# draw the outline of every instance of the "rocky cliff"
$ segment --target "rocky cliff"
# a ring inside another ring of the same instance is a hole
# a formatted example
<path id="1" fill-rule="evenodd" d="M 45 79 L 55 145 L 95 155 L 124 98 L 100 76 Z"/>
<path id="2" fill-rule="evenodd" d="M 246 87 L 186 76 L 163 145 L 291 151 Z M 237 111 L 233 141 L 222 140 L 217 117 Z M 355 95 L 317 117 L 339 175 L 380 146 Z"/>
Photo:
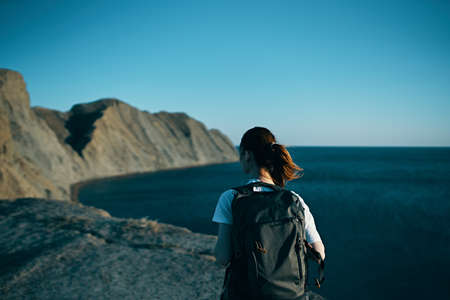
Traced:
<path id="1" fill-rule="evenodd" d="M 183 113 L 151 113 L 139 110 L 117 99 L 103 99 L 93 102 L 74 105 L 67 113 L 39 107 L 30 108 L 29 97 L 23 77 L 17 72 L 0 68 L 0 198 L 34 197 L 66 200 L 70 198 L 70 186 L 74 183 L 95 178 L 158 170 L 170 168 L 237 161 L 238 156 L 234 147 L 229 139 L 216 129 L 207 129 L 205 125 Z"/>

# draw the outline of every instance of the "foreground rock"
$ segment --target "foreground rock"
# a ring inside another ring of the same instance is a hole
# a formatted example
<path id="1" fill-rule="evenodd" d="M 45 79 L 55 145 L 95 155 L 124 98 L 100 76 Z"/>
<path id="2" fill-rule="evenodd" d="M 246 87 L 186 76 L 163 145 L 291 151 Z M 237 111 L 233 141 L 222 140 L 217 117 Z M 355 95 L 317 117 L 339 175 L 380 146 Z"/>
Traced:
<path id="1" fill-rule="evenodd" d="M 217 238 L 215 236 L 193 233 L 186 229 L 145 219 L 122 219 L 111 217 L 105 211 L 71 202 L 28 198 L 13 200 L 0 200 L 0 299 L 218 299 L 223 281 L 224 269 L 216 265 L 212 252 Z M 310 299 L 323 299 L 316 295 L 310 295 Z"/>
<path id="2" fill-rule="evenodd" d="M 41 299 L 61 299 L 66 298 L 91 299 L 217 299 L 223 278 L 223 269 L 215 265 L 211 252 L 217 237 L 193 233 L 186 229 L 147 220 L 121 219 L 111 217 L 104 211 L 68 202 L 39 199 L 19 199 L 14 201 L 0 200 L 0 299 L 36 298 Z"/>
<path id="3" fill-rule="evenodd" d="M 177 167 L 195 166 L 213 163 L 233 162 L 238 160 L 238 155 L 230 140 L 216 129 L 207 129 L 205 125 L 183 113 L 151 113 L 139 110 L 117 99 L 103 99 L 88 103 L 74 105 L 69 112 L 61 112 L 40 107 L 30 108 L 30 101 L 24 80 L 20 73 L 5 69 L 0 70 L 0 198 L 30 197 L 68 200 L 70 196 L 70 186 L 75 183 L 96 178 L 159 170 Z"/>

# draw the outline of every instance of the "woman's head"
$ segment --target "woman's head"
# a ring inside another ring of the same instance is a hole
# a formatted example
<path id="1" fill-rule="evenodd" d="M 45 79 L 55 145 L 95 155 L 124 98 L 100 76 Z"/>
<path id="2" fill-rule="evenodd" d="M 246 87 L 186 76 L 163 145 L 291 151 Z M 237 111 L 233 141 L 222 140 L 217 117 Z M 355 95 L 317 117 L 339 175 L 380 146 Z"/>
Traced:
<path id="1" fill-rule="evenodd" d="M 303 169 L 296 165 L 293 161 L 288 151 L 284 146 L 277 143 L 275 137 L 267 128 L 261 127 L 255 127 L 248 130 L 243 136 L 240 143 L 240 150 L 241 158 L 245 151 L 249 152 L 258 168 L 262 168 L 267 170 L 275 184 L 284 187 L 286 182 L 301 177 L 296 173 L 303 171 Z"/>

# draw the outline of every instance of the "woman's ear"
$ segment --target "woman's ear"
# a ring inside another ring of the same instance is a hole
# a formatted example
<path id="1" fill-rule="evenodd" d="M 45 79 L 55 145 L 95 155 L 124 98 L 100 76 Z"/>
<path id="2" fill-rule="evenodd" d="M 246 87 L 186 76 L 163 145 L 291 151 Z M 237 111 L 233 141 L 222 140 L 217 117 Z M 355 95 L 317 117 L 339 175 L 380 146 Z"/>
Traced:
<path id="1" fill-rule="evenodd" d="M 244 150 L 243 155 L 244 160 L 248 162 L 248 160 L 249 162 L 251 158 L 251 154 L 250 151 Z"/>

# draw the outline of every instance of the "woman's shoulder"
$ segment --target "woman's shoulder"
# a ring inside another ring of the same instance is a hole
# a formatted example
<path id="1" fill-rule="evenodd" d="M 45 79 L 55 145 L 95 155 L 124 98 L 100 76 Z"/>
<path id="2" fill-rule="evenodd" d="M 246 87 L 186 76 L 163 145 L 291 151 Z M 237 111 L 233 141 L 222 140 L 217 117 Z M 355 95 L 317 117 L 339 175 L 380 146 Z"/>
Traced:
<path id="1" fill-rule="evenodd" d="M 238 192 L 232 188 L 230 188 L 226 190 L 220 195 L 220 198 L 226 198 L 234 196 L 234 195 Z"/>
<path id="2" fill-rule="evenodd" d="M 219 202 L 226 204 L 232 205 L 231 204 L 231 203 L 237 192 L 237 191 L 230 188 L 221 193 L 220 197 L 219 198 Z"/>
<path id="3" fill-rule="evenodd" d="M 290 191 L 293 195 L 297 197 L 300 203 L 304 208 L 305 209 L 309 209 L 309 208 L 303 199 L 299 194 L 292 190 L 290 190 Z"/>
<path id="4" fill-rule="evenodd" d="M 224 191 L 220 196 L 214 213 L 212 221 L 217 223 L 232 224 L 232 219 L 231 204 L 234 197 L 234 193 L 232 189 L 227 189 L 229 190 Z"/>
<path id="5" fill-rule="evenodd" d="M 301 196 L 299 194 L 292 190 L 288 190 L 299 199 L 303 200 Z"/>

